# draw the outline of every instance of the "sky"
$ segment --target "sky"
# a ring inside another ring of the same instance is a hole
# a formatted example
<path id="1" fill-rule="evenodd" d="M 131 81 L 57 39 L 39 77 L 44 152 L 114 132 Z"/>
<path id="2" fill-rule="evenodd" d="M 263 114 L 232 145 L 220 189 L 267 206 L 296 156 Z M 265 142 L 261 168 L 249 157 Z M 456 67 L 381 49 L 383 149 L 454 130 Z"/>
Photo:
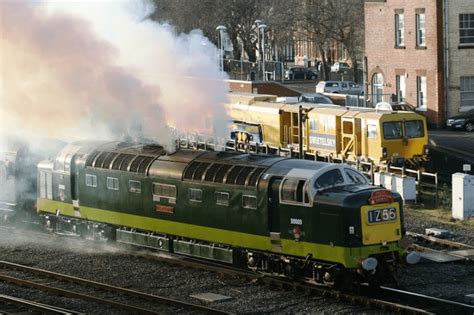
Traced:
<path id="1" fill-rule="evenodd" d="M 222 105 L 227 99 L 226 75 L 219 71 L 217 59 L 217 48 L 197 29 L 187 34 L 177 33 L 172 25 L 154 22 L 148 19 L 154 8 L 150 2 L 121 0 L 117 1 L 65 1 L 1 0 L 0 6 L 0 144 L 6 136 L 13 134 L 29 140 L 37 137 L 56 138 L 66 141 L 90 139 L 117 140 L 127 136 L 134 138 L 143 137 L 158 142 L 171 149 L 174 144 L 173 128 L 177 128 L 180 132 L 201 133 L 223 137 L 227 135 L 228 118 Z"/>

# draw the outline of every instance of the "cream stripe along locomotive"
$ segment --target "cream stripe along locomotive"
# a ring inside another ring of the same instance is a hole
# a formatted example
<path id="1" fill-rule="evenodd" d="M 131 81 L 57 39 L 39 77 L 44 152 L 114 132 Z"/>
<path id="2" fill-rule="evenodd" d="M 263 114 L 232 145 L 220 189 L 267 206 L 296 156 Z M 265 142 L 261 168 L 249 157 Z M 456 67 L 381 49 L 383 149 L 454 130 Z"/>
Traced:
<path id="1" fill-rule="evenodd" d="M 121 242 L 238 265 L 243 265 L 255 270 L 301 278 L 321 283 L 337 284 L 344 279 L 359 277 L 358 281 L 366 281 L 367 277 L 387 279 L 400 261 L 405 250 L 399 245 L 404 234 L 402 202 L 399 195 L 368 184 L 366 178 L 356 170 L 346 165 L 241 153 L 182 150 L 169 154 L 157 145 L 141 145 L 112 142 L 78 142 L 63 149 L 54 161 L 43 161 L 38 168 L 39 193 L 37 210 L 50 228 L 67 230 L 82 234 L 93 232 Z"/>

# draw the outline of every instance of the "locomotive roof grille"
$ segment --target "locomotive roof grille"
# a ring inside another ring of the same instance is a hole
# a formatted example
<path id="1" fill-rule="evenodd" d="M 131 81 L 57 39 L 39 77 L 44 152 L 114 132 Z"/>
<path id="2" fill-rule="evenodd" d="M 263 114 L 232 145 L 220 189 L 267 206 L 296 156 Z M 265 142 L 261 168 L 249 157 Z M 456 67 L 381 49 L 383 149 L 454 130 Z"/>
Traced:
<path id="1" fill-rule="evenodd" d="M 136 156 L 131 154 L 126 154 L 126 156 L 123 160 L 120 166 L 120 170 L 123 171 L 127 171 L 130 163 Z"/>
<path id="2" fill-rule="evenodd" d="M 194 173 L 193 176 L 193 180 L 201 181 L 204 173 L 211 164 L 211 163 L 202 162 L 197 168 Z"/>
<path id="3" fill-rule="evenodd" d="M 240 185 L 245 185 L 246 183 L 247 178 L 250 173 L 256 169 L 254 167 L 250 167 L 246 166 L 248 167 L 244 167 L 239 173 L 235 181 L 235 184 Z"/>
<path id="4" fill-rule="evenodd" d="M 138 172 L 140 165 L 147 157 L 145 156 L 136 156 L 136 157 L 132 162 L 129 169 L 130 172 Z"/>
<path id="5" fill-rule="evenodd" d="M 111 165 L 113 161 L 119 154 L 120 153 L 112 152 L 108 154 L 104 161 L 102 165 L 102 168 L 110 169 Z"/>
<path id="6" fill-rule="evenodd" d="M 232 165 L 227 164 L 223 164 L 216 173 L 216 174 L 214 178 L 214 182 L 219 183 L 223 183 L 224 181 L 225 176 L 227 172 L 232 166 Z"/>
<path id="7" fill-rule="evenodd" d="M 145 157 L 140 165 L 138 169 L 138 173 L 142 174 L 146 174 L 146 172 L 151 163 L 153 162 L 154 158 L 155 157 Z"/>
<path id="8" fill-rule="evenodd" d="M 248 186 L 255 186 L 260 176 L 265 170 L 265 168 L 257 168 L 251 175 L 248 182 Z"/>
<path id="9" fill-rule="evenodd" d="M 119 155 L 115 160 L 114 160 L 112 165 L 112 169 L 116 170 L 120 170 L 120 167 L 123 161 L 127 156 L 127 154 L 122 154 L 124 153 L 120 154 Z"/>
<path id="10" fill-rule="evenodd" d="M 109 156 L 109 152 L 101 152 L 96 159 L 94 165 L 94 167 L 103 168 L 103 164 L 108 154 Z"/>
<path id="11" fill-rule="evenodd" d="M 228 173 L 225 180 L 226 184 L 235 184 L 237 178 L 240 172 L 244 167 L 245 166 L 235 165 Z"/>
<path id="12" fill-rule="evenodd" d="M 92 152 L 89 156 L 86 161 L 86 166 L 91 167 L 93 166 L 93 163 L 96 158 L 100 153 L 101 152 L 96 150 Z"/>
<path id="13" fill-rule="evenodd" d="M 193 175 L 197 167 L 199 166 L 200 162 L 192 161 L 186 169 L 184 173 L 184 179 L 193 179 Z"/>

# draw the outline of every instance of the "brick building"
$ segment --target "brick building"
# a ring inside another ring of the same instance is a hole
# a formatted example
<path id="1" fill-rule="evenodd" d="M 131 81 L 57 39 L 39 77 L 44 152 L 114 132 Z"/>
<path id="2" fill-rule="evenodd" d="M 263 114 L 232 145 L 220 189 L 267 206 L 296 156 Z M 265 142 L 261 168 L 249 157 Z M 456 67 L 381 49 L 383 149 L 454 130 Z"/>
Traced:
<path id="1" fill-rule="evenodd" d="M 395 99 L 415 105 L 419 111 L 425 112 L 430 126 L 442 127 L 447 117 L 474 107 L 474 0 L 365 0 L 365 52 L 367 75 L 366 93 L 373 103 L 384 100 Z"/>

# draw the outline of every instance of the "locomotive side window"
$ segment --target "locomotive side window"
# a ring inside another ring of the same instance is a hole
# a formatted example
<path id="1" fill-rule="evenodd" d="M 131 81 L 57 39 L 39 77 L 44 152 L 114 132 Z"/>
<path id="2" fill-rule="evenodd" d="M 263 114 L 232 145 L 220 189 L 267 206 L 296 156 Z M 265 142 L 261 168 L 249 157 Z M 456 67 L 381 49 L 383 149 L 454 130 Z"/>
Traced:
<path id="1" fill-rule="evenodd" d="M 399 139 L 403 137 L 402 130 L 401 122 L 398 122 L 395 121 L 391 122 L 384 122 L 383 124 L 383 128 L 384 138 L 388 140 L 393 139 Z"/>
<path id="2" fill-rule="evenodd" d="M 141 182 L 133 180 L 129 180 L 129 192 L 136 193 L 141 193 Z"/>
<path id="3" fill-rule="evenodd" d="M 188 191 L 188 197 L 190 201 L 198 202 L 202 202 L 202 189 L 198 189 L 190 188 Z"/>
<path id="4" fill-rule="evenodd" d="M 339 169 L 333 169 L 323 174 L 315 181 L 314 188 L 319 189 L 330 187 L 344 182 L 344 179 Z"/>
<path id="5" fill-rule="evenodd" d="M 247 195 L 243 195 L 242 198 L 242 204 L 243 208 L 250 209 L 257 209 L 257 201 L 256 196 Z"/>
<path id="6" fill-rule="evenodd" d="M 423 137 L 424 133 L 423 124 L 421 120 L 414 120 L 410 121 L 405 121 L 405 126 L 406 136 L 409 138 L 414 138 Z"/>
<path id="7" fill-rule="evenodd" d="M 377 137 L 377 127 L 376 125 L 368 124 L 367 127 L 367 137 L 370 139 L 376 139 Z"/>
<path id="8" fill-rule="evenodd" d="M 161 197 L 162 198 L 169 198 L 170 203 L 171 203 L 175 202 L 176 198 L 176 186 L 174 185 L 165 184 L 157 183 L 153 183 L 153 190 L 154 200 L 159 201 Z"/>
<path id="9" fill-rule="evenodd" d="M 345 168 L 344 170 L 347 177 L 351 183 L 358 184 L 367 184 L 367 179 L 361 174 L 351 169 Z"/>
<path id="10" fill-rule="evenodd" d="M 119 185 L 118 178 L 108 177 L 107 178 L 107 189 L 112 190 L 119 190 Z"/>
<path id="11" fill-rule="evenodd" d="M 86 186 L 91 187 L 97 187 L 97 176 L 95 175 L 90 174 L 86 174 L 85 181 L 86 179 Z"/>
<path id="12" fill-rule="evenodd" d="M 281 202 L 298 203 L 309 203 L 309 198 L 305 188 L 306 180 L 302 179 L 294 178 L 286 178 L 283 182 L 281 188 Z"/>
<path id="13" fill-rule="evenodd" d="M 229 204 L 229 200 L 230 194 L 227 192 L 215 192 L 215 200 L 217 205 L 221 205 L 228 206 Z"/>
<path id="14" fill-rule="evenodd" d="M 317 122 L 319 122 L 315 119 L 310 119 L 309 121 L 310 129 L 313 130 L 318 130 L 318 126 Z"/>

